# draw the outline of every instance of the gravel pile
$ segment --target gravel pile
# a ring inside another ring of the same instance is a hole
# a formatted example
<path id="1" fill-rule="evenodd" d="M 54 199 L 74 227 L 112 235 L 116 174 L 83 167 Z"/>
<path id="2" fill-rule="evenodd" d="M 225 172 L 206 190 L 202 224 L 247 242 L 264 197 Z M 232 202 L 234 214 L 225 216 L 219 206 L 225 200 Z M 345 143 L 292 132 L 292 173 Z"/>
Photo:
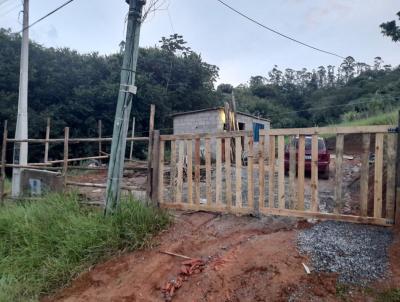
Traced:
<path id="1" fill-rule="evenodd" d="M 338 273 L 339 277 L 339 282 L 352 284 L 365 285 L 369 282 L 386 276 L 389 270 L 388 255 L 387 256 L 388 248 L 392 240 L 392 234 L 390 229 L 382 227 L 348 223 L 331 221 L 327 221 L 318 224 L 309 229 L 300 230 L 297 241 L 298 247 L 301 253 L 306 254 L 311 257 L 311 265 L 317 272 L 329 272 Z"/>

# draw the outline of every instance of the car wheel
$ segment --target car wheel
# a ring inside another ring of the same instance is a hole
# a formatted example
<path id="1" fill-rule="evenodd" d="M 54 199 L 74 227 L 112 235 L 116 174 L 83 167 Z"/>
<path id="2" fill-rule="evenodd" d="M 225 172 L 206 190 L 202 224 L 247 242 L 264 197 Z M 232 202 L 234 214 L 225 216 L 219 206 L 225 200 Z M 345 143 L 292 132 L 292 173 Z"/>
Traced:
<path id="1" fill-rule="evenodd" d="M 320 178 L 323 179 L 327 180 L 329 179 L 330 171 L 329 173 L 329 168 L 328 166 L 322 174 L 321 172 Z"/>

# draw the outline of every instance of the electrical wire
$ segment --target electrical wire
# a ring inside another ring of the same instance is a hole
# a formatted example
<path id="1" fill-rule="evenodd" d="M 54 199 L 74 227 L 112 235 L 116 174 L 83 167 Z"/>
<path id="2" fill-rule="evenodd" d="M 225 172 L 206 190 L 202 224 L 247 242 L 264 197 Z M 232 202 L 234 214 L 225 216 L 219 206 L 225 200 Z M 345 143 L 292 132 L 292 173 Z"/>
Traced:
<path id="1" fill-rule="evenodd" d="M 17 33 L 21 33 L 26 30 L 40 22 L 50 16 L 56 12 L 69 4 L 75 0 L 69 0 L 47 14 L 37 20 L 31 24 L 25 27 L 20 31 Z"/>
<path id="2" fill-rule="evenodd" d="M 221 0 L 216 0 L 226 7 L 248 20 L 256 24 L 265 29 L 285 38 L 302 45 L 304 46 L 320 52 L 344 59 L 345 59 L 345 57 L 333 52 L 327 51 L 298 40 L 271 28 L 267 26 L 248 16 L 229 5 L 223 1 Z"/>

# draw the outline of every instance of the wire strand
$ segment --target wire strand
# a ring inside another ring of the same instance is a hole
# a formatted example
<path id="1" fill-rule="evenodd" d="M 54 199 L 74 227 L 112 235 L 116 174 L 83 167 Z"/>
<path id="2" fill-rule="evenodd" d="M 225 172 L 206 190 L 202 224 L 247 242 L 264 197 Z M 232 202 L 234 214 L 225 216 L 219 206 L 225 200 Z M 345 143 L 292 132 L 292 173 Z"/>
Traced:
<path id="1" fill-rule="evenodd" d="M 287 35 L 279 32 L 263 24 L 252 18 L 237 10 L 223 1 L 221 0 L 215 0 L 217 1 L 234 12 L 245 18 L 250 21 L 262 27 L 263 28 L 283 37 L 299 44 L 317 51 L 337 57 L 343 59 L 345 59 L 345 57 L 333 52 L 327 51 L 316 47 L 306 43 L 298 40 Z"/>
<path id="2" fill-rule="evenodd" d="M 23 28 L 21 31 L 17 32 L 17 33 L 21 33 L 26 30 L 40 22 L 53 14 L 69 4 L 75 0 L 69 0 L 47 14 L 37 20 L 31 24 Z"/>

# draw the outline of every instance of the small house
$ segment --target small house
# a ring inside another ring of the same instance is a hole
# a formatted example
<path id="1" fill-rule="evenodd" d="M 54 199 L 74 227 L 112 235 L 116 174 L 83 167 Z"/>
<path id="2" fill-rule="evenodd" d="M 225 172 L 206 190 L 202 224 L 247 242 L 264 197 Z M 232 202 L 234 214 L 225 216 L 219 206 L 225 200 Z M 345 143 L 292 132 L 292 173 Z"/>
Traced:
<path id="1" fill-rule="evenodd" d="M 224 107 L 214 107 L 216 108 L 211 108 L 185 112 L 177 113 L 172 115 L 173 121 L 173 134 L 183 134 L 208 133 L 212 134 L 224 132 L 226 128 L 225 121 L 226 121 Z M 240 131 L 241 130 L 253 131 L 254 146 L 254 150 L 258 151 L 259 133 L 260 129 L 270 130 L 270 120 L 268 119 L 242 112 L 237 112 L 236 117 Z M 215 142 L 212 142 L 212 149 L 213 157 L 215 157 Z"/>

